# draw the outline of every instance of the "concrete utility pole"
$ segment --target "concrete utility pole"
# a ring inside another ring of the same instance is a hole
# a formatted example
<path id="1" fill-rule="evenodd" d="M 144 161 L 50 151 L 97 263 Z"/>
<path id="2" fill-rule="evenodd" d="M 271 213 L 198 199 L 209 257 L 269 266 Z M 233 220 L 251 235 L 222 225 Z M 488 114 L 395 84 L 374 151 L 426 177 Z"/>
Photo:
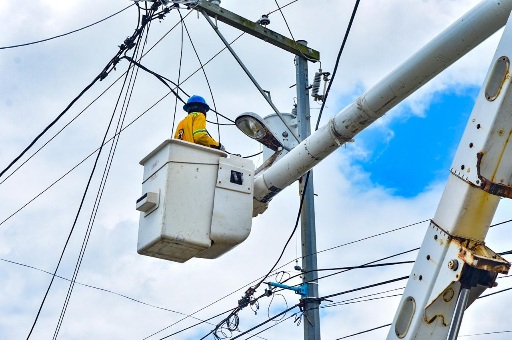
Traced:
<path id="1" fill-rule="evenodd" d="M 307 47 L 307 41 L 294 41 L 266 28 L 259 23 L 253 22 L 234 13 L 230 12 L 211 2 L 198 2 L 197 9 L 203 12 L 207 19 L 217 32 L 219 36 L 234 55 L 241 67 L 245 69 L 242 62 L 236 56 L 227 42 L 222 36 L 216 26 L 208 16 L 234 27 L 296 55 L 297 115 L 299 142 L 305 139 L 311 134 L 311 130 L 308 82 L 308 61 L 315 62 L 319 60 L 319 52 Z M 300 186 L 300 191 L 305 193 L 301 216 L 302 262 L 302 268 L 309 272 L 304 275 L 303 282 L 307 283 L 308 293 L 304 301 L 304 340 L 320 340 L 320 329 L 319 302 L 314 299 L 318 297 L 316 241 L 314 199 L 313 174 L 311 170 L 306 188 L 304 187 L 305 175 Z M 279 114 L 276 108 L 269 102 L 274 109 Z M 252 81 L 259 88 L 255 80 Z"/>
<path id="2" fill-rule="evenodd" d="M 313 171 L 310 170 L 309 177 L 306 185 L 306 179 L 307 175 L 303 175 L 300 187 L 301 191 L 304 196 L 301 215 L 302 266 L 302 268 L 305 272 L 302 282 L 307 283 L 308 295 L 304 302 L 304 340 L 320 340 L 320 330 L 319 301 L 315 300 L 318 296 L 316 241 L 315 213 L 314 200 Z M 295 59 L 296 67 L 297 111 L 297 122 L 299 137 L 301 141 L 307 138 L 311 133 L 310 108 L 309 102 L 308 61 L 303 55 L 297 55 Z M 306 46 L 307 41 L 298 41 L 298 44 Z"/>

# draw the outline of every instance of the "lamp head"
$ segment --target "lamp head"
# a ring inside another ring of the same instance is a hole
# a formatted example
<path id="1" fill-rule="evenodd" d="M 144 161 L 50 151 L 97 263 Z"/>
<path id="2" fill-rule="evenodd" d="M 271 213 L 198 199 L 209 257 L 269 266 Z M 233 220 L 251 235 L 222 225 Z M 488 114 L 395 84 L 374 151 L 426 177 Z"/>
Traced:
<path id="1" fill-rule="evenodd" d="M 263 119 L 255 113 L 249 112 L 245 112 L 239 116 L 235 119 L 235 123 L 239 130 L 240 130 L 249 137 L 256 140 L 271 150 L 276 151 L 280 148 L 284 148 L 281 143 L 273 134 L 264 123 Z"/>

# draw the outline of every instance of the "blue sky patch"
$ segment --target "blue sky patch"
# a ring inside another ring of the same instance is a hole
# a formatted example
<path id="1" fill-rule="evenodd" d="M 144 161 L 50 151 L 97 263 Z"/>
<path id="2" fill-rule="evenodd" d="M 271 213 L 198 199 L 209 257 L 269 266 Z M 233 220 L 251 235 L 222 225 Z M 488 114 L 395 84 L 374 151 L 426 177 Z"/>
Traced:
<path id="1" fill-rule="evenodd" d="M 424 117 L 412 116 L 394 119 L 386 128 L 377 128 L 366 130 L 356 137 L 356 142 L 360 144 L 371 153 L 364 159 L 356 160 L 356 164 L 370 174 L 370 178 L 373 183 L 391 190 L 396 196 L 413 197 L 420 193 L 430 184 L 434 181 L 446 178 L 454 155 L 472 109 L 479 89 L 475 87 L 466 89 L 463 93 L 446 92 L 435 96 Z"/>

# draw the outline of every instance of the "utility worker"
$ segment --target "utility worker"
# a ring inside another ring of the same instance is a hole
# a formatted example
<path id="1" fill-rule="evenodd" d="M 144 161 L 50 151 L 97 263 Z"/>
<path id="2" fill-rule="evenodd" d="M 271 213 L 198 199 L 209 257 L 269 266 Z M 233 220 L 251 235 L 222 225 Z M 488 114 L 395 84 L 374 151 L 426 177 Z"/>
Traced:
<path id="1" fill-rule="evenodd" d="M 225 150 L 223 146 L 213 138 L 211 137 L 206 129 L 206 114 L 210 109 L 204 98 L 200 96 L 194 95 L 189 98 L 187 102 L 182 108 L 189 114 L 178 124 L 174 137 L 174 138 L 190 142 L 217 149 Z"/>

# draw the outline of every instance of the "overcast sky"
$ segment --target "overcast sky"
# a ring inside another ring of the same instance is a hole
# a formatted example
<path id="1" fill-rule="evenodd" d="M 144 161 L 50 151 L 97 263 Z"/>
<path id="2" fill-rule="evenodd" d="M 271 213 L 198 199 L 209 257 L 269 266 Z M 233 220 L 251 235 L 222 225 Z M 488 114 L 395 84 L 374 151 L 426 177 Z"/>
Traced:
<path id="1" fill-rule="evenodd" d="M 254 219 L 249 239 L 217 260 L 193 259 L 183 264 L 138 255 L 136 251 L 139 214 L 134 205 L 141 192 L 142 168 L 138 162 L 173 133 L 172 124 L 185 116 L 166 87 L 152 75 L 139 71 L 123 127 L 145 113 L 121 134 L 78 277 L 58 337 L 62 339 L 159 339 L 199 322 L 191 317 L 180 321 L 187 314 L 203 320 L 235 307 L 247 286 L 268 272 L 278 257 L 295 224 L 299 204 L 298 187 L 295 183 L 274 198 L 267 211 Z M 419 247 L 439 201 L 455 151 L 501 35 L 501 30 L 413 95 L 316 167 L 314 172 L 317 242 L 319 269 L 358 265 Z M 28 152 L 25 160 L 67 125 L 53 140 L 11 176 L 19 162 L 0 179 L 0 339 L 23 339 L 28 335 L 49 284 L 54 271 L 75 218 L 96 156 L 89 158 L 44 193 L 37 196 L 99 147 L 121 90 L 122 78 L 86 110 L 80 113 L 127 70 L 128 62 L 123 59 L 105 80 L 96 83 Z M 3 170 L 101 71 L 137 25 L 138 12 L 134 5 L 118 15 L 85 30 L 40 44 L 0 50 L 0 166 Z M 472 0 L 428 0 L 422 1 L 374 0 L 361 2 L 321 120 L 321 125 L 385 76 L 479 1 Z M 0 1 L 0 47 L 28 43 L 78 29 L 106 17 L 132 4 L 128 1 L 38 0 L 27 2 Z M 200 70 L 181 86 L 189 94 L 200 94 L 221 113 L 232 119 L 248 110 L 264 116 L 273 112 L 227 50 L 205 66 L 206 78 Z M 353 1 L 297 1 L 282 9 L 294 38 L 308 40 L 309 46 L 321 52 L 322 70 L 331 72 L 354 5 Z M 289 112 L 295 100 L 294 56 L 245 34 L 232 47 L 282 112 Z M 177 83 L 189 77 L 200 66 L 178 13 L 174 10 L 163 19 L 152 21 L 145 50 L 156 44 L 140 63 Z M 77 260 L 108 154 L 104 149 L 59 270 L 30 339 L 48 339 L 54 334 L 69 286 Z M 322 339 L 335 339 L 392 322 L 400 295 L 350 304 L 322 304 L 321 317 Z M 511 330 L 508 309 L 511 293 L 507 292 L 479 300 L 467 310 L 460 334 L 467 335 Z M 320 296 L 328 295 L 410 274 L 412 265 L 399 265 L 384 269 L 361 269 L 319 280 Z M 223 0 L 222 7 L 254 20 L 271 11 L 269 28 L 290 37 L 274 0 L 246 1 Z M 224 47 L 205 19 L 192 12 L 184 21 L 203 64 Z M 246 330 L 298 302 L 298 296 L 288 291 L 272 298 L 261 299 L 258 311 L 241 310 L 239 330 Z M 259 152 L 261 147 L 232 126 L 211 126 L 207 128 L 230 152 L 249 155 Z M 291 317 L 258 335 L 265 339 L 302 338 L 302 327 L 294 324 L 296 309 L 284 316 Z M 510 222 L 491 229 L 485 242 L 497 252 L 510 250 Z M 332 298 L 336 302 L 387 291 L 374 297 L 401 294 L 405 281 Z M 280 263 L 285 276 L 296 275 L 294 259 L 300 256 L 300 235 L 294 236 Z M 199 339 L 213 328 L 219 318 L 177 334 L 175 339 Z M 511 203 L 503 199 L 493 222 L 511 219 Z M 385 339 L 387 327 L 353 339 Z M 220 23 L 221 30 L 230 42 L 241 32 Z M 344 244 L 401 227 L 405 228 L 349 245 Z M 512 287 L 511 277 L 500 278 L 498 289 Z M 415 260 L 415 251 L 392 259 L 398 261 Z M 320 104 L 312 101 L 312 122 L 316 122 Z M 500 340 L 508 338 L 506 334 L 470 338 Z M 321 65 L 309 63 L 309 80 Z"/>

